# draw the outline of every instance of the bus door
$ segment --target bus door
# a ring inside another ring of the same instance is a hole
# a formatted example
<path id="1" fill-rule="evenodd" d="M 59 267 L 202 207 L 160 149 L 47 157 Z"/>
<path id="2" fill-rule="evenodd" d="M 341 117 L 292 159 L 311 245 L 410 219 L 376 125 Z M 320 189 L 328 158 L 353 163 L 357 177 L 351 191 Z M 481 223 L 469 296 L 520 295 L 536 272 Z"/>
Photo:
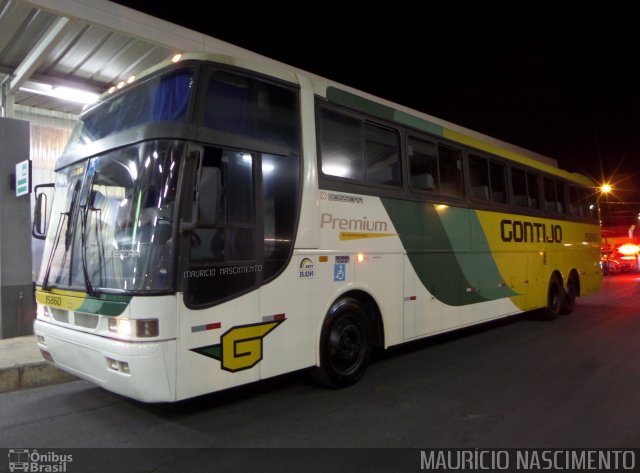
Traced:
<path id="1" fill-rule="evenodd" d="M 267 374 L 262 372 L 262 339 L 279 325 L 293 309 L 284 289 L 274 293 L 273 285 L 289 273 L 283 272 L 291 258 L 298 212 L 299 155 L 275 148 L 272 153 L 208 146 L 199 149 L 198 194 L 195 198 L 199 211 L 193 212 L 186 201 L 183 212 L 187 220 L 193 216 L 196 222 L 183 232 L 182 251 L 183 266 L 182 283 L 184 294 L 179 320 L 181 337 L 178 366 L 178 386 L 197 386 L 205 392 L 254 381 L 273 374 L 270 367 Z"/>
<path id="2" fill-rule="evenodd" d="M 256 380 L 257 376 L 238 361 L 239 353 L 234 351 L 235 339 L 244 335 L 235 328 L 252 324 L 259 320 L 259 294 L 257 290 L 262 281 L 263 259 L 261 231 L 262 215 L 256 211 L 258 202 L 257 187 L 259 158 L 256 153 L 218 147 L 203 147 L 194 151 L 197 156 L 191 164 L 198 172 L 188 171 L 195 176 L 197 193 L 184 204 L 181 228 L 183 268 L 182 278 L 183 298 L 180 304 L 177 379 L 179 397 L 190 396 Z"/>

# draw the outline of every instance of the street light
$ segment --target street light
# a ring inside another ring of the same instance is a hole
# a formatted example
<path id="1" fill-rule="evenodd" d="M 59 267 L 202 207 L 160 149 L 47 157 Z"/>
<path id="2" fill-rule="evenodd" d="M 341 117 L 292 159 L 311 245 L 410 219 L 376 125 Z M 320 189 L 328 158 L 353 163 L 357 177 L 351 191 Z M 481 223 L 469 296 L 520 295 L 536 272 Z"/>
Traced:
<path id="1" fill-rule="evenodd" d="M 598 210 L 599 220 L 601 225 L 603 224 L 602 217 L 601 200 L 603 196 L 606 196 L 606 202 L 608 205 L 609 201 L 608 195 L 612 192 L 613 188 L 611 184 L 606 182 L 599 186 L 598 189 L 596 203 Z M 609 218 L 610 216 L 610 208 L 609 210 Z"/>

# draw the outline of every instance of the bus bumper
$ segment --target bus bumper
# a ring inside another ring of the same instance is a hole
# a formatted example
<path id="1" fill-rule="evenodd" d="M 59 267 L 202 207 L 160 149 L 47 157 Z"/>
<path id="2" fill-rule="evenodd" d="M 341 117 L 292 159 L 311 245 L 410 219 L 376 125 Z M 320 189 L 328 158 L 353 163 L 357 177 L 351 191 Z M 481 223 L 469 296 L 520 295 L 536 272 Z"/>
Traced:
<path id="1" fill-rule="evenodd" d="M 168 340 L 149 342 L 128 342 L 103 337 L 59 326 L 36 319 L 33 330 L 38 338 L 38 347 L 51 356 L 53 365 L 67 372 L 96 384 L 110 391 L 145 402 L 166 402 L 175 401 L 176 351 L 176 340 Z"/>

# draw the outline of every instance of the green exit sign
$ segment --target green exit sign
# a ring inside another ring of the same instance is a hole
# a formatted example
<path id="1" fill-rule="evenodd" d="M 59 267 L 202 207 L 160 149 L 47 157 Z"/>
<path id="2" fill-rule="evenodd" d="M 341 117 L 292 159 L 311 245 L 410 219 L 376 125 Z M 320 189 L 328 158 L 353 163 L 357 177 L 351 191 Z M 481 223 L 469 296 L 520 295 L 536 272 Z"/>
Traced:
<path id="1" fill-rule="evenodd" d="M 15 176 L 15 180 L 16 196 L 21 196 L 30 193 L 31 189 L 31 164 L 30 160 L 26 160 L 16 164 L 15 170 L 16 172 Z"/>

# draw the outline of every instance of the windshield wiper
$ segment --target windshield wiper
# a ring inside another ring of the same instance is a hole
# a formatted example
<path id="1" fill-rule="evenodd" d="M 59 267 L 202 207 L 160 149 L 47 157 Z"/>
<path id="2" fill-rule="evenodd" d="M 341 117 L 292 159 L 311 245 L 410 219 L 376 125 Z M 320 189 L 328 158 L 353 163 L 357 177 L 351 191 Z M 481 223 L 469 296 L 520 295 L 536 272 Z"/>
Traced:
<path id="1" fill-rule="evenodd" d="M 64 239 L 65 239 L 65 250 L 61 266 L 65 265 L 69 248 L 72 242 L 73 229 L 73 215 L 76 203 L 79 196 L 79 189 L 80 185 L 78 181 L 76 181 L 73 190 L 68 211 L 60 213 L 60 219 L 59 219 L 53 246 L 49 258 L 47 265 L 47 268 L 43 282 L 43 289 L 49 291 L 50 287 L 48 283 L 53 262 L 57 251 L 63 225 L 64 221 L 67 220 L 67 226 Z"/>
<path id="2" fill-rule="evenodd" d="M 79 215 L 81 219 L 81 261 L 86 291 L 92 298 L 95 294 L 95 292 L 90 279 L 87 261 L 87 221 L 91 198 L 91 192 L 95 176 L 95 169 L 89 164 L 85 181 L 83 185 L 83 191 L 80 196 Z"/>
<path id="3" fill-rule="evenodd" d="M 81 214 L 81 222 L 82 226 L 81 231 L 81 256 L 83 273 L 85 281 L 85 286 L 88 294 L 92 297 L 96 294 L 91 283 L 89 275 L 87 262 L 86 251 L 86 234 L 88 207 L 87 203 L 80 206 Z"/>
<path id="4" fill-rule="evenodd" d="M 58 220 L 58 224 L 57 228 L 52 249 L 49 256 L 49 259 L 47 263 L 47 269 L 43 281 L 42 288 L 46 291 L 50 290 L 50 287 L 48 283 L 53 261 L 59 242 L 64 220 L 69 217 L 70 212 L 65 212 L 60 214 L 61 218 Z"/>

